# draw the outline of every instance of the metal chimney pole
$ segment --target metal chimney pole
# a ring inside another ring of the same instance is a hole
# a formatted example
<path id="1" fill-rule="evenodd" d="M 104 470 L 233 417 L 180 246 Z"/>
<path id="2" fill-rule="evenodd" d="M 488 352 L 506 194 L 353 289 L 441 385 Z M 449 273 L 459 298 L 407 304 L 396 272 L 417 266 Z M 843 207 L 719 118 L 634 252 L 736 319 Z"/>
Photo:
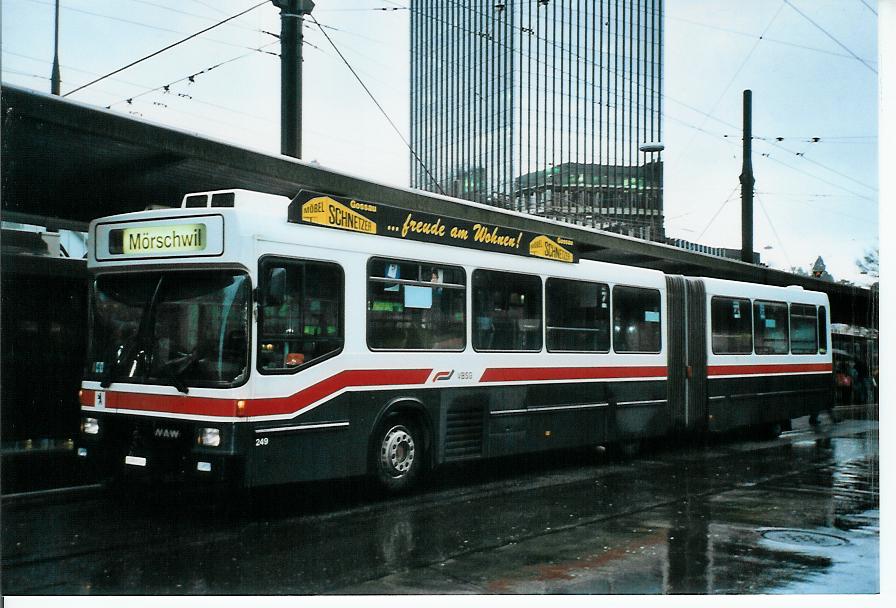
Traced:
<path id="1" fill-rule="evenodd" d="M 59 0 L 56 0 L 55 5 L 55 25 L 54 48 L 54 55 L 52 67 L 51 82 L 51 93 L 54 95 L 60 95 L 61 91 L 61 80 L 59 62 Z"/>
<path id="2" fill-rule="evenodd" d="M 755 181 L 753 173 L 751 158 L 752 148 L 752 90 L 744 90 L 743 95 L 743 155 L 742 172 L 740 176 L 740 181 L 742 189 L 742 211 L 741 215 L 742 231 L 742 243 L 741 260 L 748 263 L 753 263 L 753 194 Z"/>
<path id="3" fill-rule="evenodd" d="M 315 3 L 311 0 L 273 0 L 273 4 L 281 9 L 281 154 L 301 159 L 302 121 L 302 65 L 303 21 L 304 15 L 312 12 Z"/>

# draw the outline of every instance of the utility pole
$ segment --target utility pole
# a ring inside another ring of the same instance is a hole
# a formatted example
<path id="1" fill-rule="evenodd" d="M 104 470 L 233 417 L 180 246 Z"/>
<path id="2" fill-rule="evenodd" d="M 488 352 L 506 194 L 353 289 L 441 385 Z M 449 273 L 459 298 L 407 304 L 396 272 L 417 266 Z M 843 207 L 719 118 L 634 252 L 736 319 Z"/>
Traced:
<path id="1" fill-rule="evenodd" d="M 743 153 L 742 172 L 740 176 L 740 180 L 742 191 L 742 211 L 741 215 L 742 231 L 742 243 L 741 260 L 753 264 L 753 193 L 755 181 L 753 174 L 751 158 L 752 148 L 752 90 L 744 90 L 743 95 Z"/>
<path id="2" fill-rule="evenodd" d="M 60 95 L 61 91 L 61 81 L 59 63 L 59 0 L 56 0 L 55 5 L 55 27 L 54 50 L 54 55 L 51 78 L 51 93 L 54 95 Z"/>
<path id="3" fill-rule="evenodd" d="M 305 14 L 310 14 L 315 6 L 313 0 L 272 0 L 274 5 L 280 9 L 281 27 L 281 154 L 301 159 L 302 101 L 302 69 L 303 19 Z"/>

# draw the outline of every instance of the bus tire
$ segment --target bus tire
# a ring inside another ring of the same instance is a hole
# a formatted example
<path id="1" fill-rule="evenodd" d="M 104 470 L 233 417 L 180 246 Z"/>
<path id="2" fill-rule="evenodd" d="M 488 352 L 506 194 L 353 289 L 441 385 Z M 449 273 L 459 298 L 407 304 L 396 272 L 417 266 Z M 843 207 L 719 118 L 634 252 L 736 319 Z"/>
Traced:
<path id="1" fill-rule="evenodd" d="M 414 485 L 422 472 L 424 461 L 424 439 L 417 425 L 403 417 L 391 416 L 382 423 L 374 437 L 374 469 L 378 483 L 388 491 L 395 493 L 405 491 Z"/>

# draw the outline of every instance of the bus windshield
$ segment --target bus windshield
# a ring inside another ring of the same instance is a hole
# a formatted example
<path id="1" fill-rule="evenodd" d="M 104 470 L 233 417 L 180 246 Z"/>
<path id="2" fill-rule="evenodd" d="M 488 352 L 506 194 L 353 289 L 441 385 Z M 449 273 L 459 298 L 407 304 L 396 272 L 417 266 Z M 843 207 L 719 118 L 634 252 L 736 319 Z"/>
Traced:
<path id="1" fill-rule="evenodd" d="M 189 386 L 206 387 L 231 387 L 245 382 L 249 367 L 248 357 L 250 282 L 245 273 L 233 270 L 176 271 L 99 275 L 93 283 L 87 379 L 100 381 L 105 388 L 115 382 L 171 385 L 185 394 Z"/>

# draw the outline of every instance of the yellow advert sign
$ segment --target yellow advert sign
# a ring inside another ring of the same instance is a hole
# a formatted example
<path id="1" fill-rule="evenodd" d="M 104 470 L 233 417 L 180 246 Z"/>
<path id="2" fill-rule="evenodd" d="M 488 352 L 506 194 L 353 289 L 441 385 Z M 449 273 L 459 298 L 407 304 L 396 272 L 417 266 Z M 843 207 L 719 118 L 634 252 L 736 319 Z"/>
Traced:
<path id="1" fill-rule="evenodd" d="M 136 228 L 127 228 L 123 230 L 122 253 L 126 255 L 165 253 L 195 252 L 204 250 L 206 246 L 206 225 L 201 224 L 187 224 L 156 226 L 143 226 Z"/>
<path id="2" fill-rule="evenodd" d="M 320 196 L 309 200 L 302 205 L 302 221 L 308 223 L 371 234 L 377 234 L 377 224 L 351 207 L 366 211 L 376 212 L 376 206 L 366 203 L 359 203 L 355 201 L 351 201 L 348 206 L 326 196 Z"/>
<path id="3" fill-rule="evenodd" d="M 574 261 L 574 257 L 572 253 L 556 242 L 546 236 L 542 235 L 532 239 L 529 245 L 529 251 L 530 255 L 547 259 L 570 263 Z"/>

